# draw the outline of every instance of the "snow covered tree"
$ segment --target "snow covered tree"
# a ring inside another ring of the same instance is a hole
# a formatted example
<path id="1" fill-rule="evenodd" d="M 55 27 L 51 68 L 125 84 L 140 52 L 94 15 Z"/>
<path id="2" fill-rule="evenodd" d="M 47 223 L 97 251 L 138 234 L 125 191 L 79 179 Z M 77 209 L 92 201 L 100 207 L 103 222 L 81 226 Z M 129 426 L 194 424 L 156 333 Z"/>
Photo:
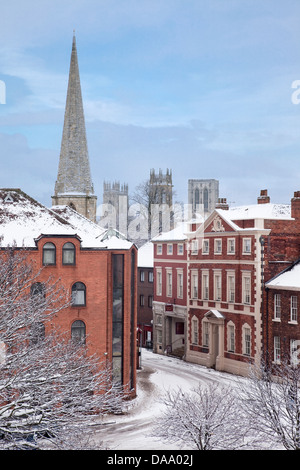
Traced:
<path id="1" fill-rule="evenodd" d="M 232 388 L 220 385 L 216 383 L 200 384 L 190 392 L 185 392 L 180 389 L 173 391 L 168 391 L 163 400 L 165 407 L 154 428 L 154 434 L 167 442 L 181 442 L 184 448 L 194 448 L 198 450 L 203 450 L 238 449 L 246 445 L 244 439 L 246 431 L 241 424 L 243 421 Z"/>
<path id="2" fill-rule="evenodd" d="M 40 275 L 28 261 L 28 252 L 22 250 L 8 249 L 1 253 L 0 268 L 0 449 L 48 448 L 71 449 L 89 448 L 96 445 L 91 441 L 90 425 L 94 417 L 111 412 L 120 412 L 124 397 L 122 389 L 111 381 L 111 370 L 109 364 L 100 362 L 96 356 L 88 357 L 85 345 L 70 340 L 63 332 L 55 330 L 52 320 L 57 313 L 68 305 L 69 295 L 63 288 L 59 281 L 40 282 Z"/>
<path id="3" fill-rule="evenodd" d="M 299 366 L 292 366 L 289 360 L 285 360 L 278 364 L 273 364 L 269 365 L 263 362 L 258 366 L 251 367 L 249 377 L 239 389 L 239 397 L 241 405 L 249 422 L 254 423 L 257 437 L 260 436 L 260 442 L 264 443 L 268 442 L 268 447 L 277 447 L 284 448 L 288 450 L 300 450 L 300 370 Z"/>

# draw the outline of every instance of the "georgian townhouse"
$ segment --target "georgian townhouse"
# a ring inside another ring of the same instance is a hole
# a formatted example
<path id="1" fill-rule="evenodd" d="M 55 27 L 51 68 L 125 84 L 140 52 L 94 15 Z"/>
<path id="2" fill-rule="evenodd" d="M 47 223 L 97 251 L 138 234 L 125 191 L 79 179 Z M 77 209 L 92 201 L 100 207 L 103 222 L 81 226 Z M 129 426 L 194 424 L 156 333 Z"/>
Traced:
<path id="1" fill-rule="evenodd" d="M 189 249 L 187 253 L 188 279 L 187 303 L 188 307 L 188 344 L 186 350 L 186 360 L 233 373 L 243 375 L 247 373 L 248 363 L 259 359 L 260 355 L 268 346 L 269 330 L 270 326 L 266 312 L 266 301 L 263 284 L 299 258 L 299 209 L 300 193 L 295 193 L 290 205 L 278 204 L 271 204 L 265 189 L 258 198 L 257 204 L 241 207 L 217 209 L 210 214 L 201 227 L 193 234 L 189 236 Z"/>
<path id="2" fill-rule="evenodd" d="M 16 249 L 26 249 L 28 260 L 39 275 L 39 283 L 44 284 L 50 278 L 61 283 L 70 299 L 70 305 L 59 312 L 51 322 L 45 326 L 45 335 L 49 328 L 58 327 L 71 338 L 86 344 L 88 354 L 96 354 L 100 361 L 107 360 L 112 363 L 114 380 L 123 384 L 133 397 L 136 393 L 136 294 L 137 248 L 115 231 L 105 231 L 96 224 L 68 206 L 55 206 L 50 210 L 33 199 L 19 189 L 0 189 L 0 254 L 4 252 L 7 246 L 12 246 Z"/>
<path id="3" fill-rule="evenodd" d="M 185 350 L 187 338 L 187 238 L 186 231 L 187 227 L 185 224 L 168 232 L 162 234 L 152 239 L 154 250 L 154 290 L 153 313 L 153 351 L 160 354 L 166 353 L 177 355 L 182 358 L 185 354 Z"/>

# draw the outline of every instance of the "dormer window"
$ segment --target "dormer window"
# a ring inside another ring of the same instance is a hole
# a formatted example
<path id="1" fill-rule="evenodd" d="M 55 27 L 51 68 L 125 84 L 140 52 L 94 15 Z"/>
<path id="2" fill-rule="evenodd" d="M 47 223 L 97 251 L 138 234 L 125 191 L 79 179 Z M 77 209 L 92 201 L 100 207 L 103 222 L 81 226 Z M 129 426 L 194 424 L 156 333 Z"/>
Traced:
<path id="1" fill-rule="evenodd" d="M 55 265 L 56 263 L 56 248 L 54 244 L 49 242 L 43 246 L 43 265 L 47 266 L 48 265 Z"/>
<path id="2" fill-rule="evenodd" d="M 68 242 L 63 245 L 62 254 L 62 261 L 63 265 L 75 265 L 75 247 L 73 243 L 69 242 Z"/>

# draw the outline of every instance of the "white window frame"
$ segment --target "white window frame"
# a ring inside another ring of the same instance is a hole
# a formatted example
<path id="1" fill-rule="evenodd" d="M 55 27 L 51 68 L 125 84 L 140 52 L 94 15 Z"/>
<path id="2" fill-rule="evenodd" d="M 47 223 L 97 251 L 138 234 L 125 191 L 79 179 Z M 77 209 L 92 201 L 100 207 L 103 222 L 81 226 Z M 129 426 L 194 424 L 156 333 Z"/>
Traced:
<path id="1" fill-rule="evenodd" d="M 281 319 L 281 294 L 276 293 L 275 295 L 274 293 L 274 320 L 280 321 Z"/>
<path id="2" fill-rule="evenodd" d="M 156 252 L 157 250 L 157 255 L 161 255 L 162 253 L 162 244 L 157 244 L 157 248 Z"/>
<path id="3" fill-rule="evenodd" d="M 227 348 L 228 352 L 234 353 L 235 351 L 235 326 L 233 322 L 231 321 L 230 321 L 227 326 Z"/>
<path id="4" fill-rule="evenodd" d="M 199 322 L 197 317 L 195 316 L 192 317 L 191 330 L 191 336 L 192 344 L 197 345 L 199 344 Z"/>
<path id="5" fill-rule="evenodd" d="M 203 271 L 202 274 L 202 300 L 209 300 L 209 272 L 207 271 Z"/>
<path id="6" fill-rule="evenodd" d="M 219 271 L 214 273 L 214 300 L 218 302 L 221 302 L 222 300 L 222 278 L 221 271 Z"/>
<path id="7" fill-rule="evenodd" d="M 171 268 L 167 268 L 166 271 L 166 296 L 170 298 L 172 298 L 173 294 L 173 283 L 172 274 L 172 270 Z"/>
<path id="8" fill-rule="evenodd" d="M 209 326 L 210 326 L 208 321 L 207 320 L 203 320 L 202 323 L 202 346 L 206 348 L 209 348 L 209 330 Z"/>
<path id="9" fill-rule="evenodd" d="M 209 239 L 203 239 L 202 242 L 202 254 L 207 255 L 209 254 Z"/>
<path id="10" fill-rule="evenodd" d="M 222 253 L 222 239 L 218 239 L 220 238 L 214 240 L 214 254 L 219 255 L 223 254 Z"/>
<path id="11" fill-rule="evenodd" d="M 156 271 L 156 295 L 158 296 L 162 296 L 162 270 L 161 268 L 157 268 Z"/>
<path id="12" fill-rule="evenodd" d="M 296 366 L 299 365 L 299 340 L 291 339 L 290 340 L 290 363 L 292 366 Z"/>
<path id="13" fill-rule="evenodd" d="M 242 300 L 244 305 L 251 305 L 251 275 L 249 274 L 243 274 L 242 277 Z"/>
<path id="14" fill-rule="evenodd" d="M 198 253 L 198 241 L 199 240 L 195 239 L 191 241 L 191 254 L 193 255 L 197 255 Z"/>
<path id="15" fill-rule="evenodd" d="M 228 255 L 232 255 L 235 254 L 235 238 L 228 238 L 227 241 L 227 253 Z"/>
<path id="16" fill-rule="evenodd" d="M 281 354 L 280 337 L 278 336 L 274 336 L 273 342 L 274 346 L 274 357 L 273 359 L 275 364 L 280 364 L 281 360 Z"/>
<path id="17" fill-rule="evenodd" d="M 251 254 L 251 238 L 243 238 L 243 251 L 242 249 L 243 254 Z"/>
<path id="18" fill-rule="evenodd" d="M 179 270 L 178 268 L 177 273 L 177 297 L 181 299 L 183 298 L 183 270 L 181 269 Z"/>
<path id="19" fill-rule="evenodd" d="M 248 324 L 244 324 L 242 328 L 242 332 L 243 332 L 242 336 L 243 354 L 243 355 L 251 357 L 251 329 L 249 325 Z"/>
<path id="20" fill-rule="evenodd" d="M 177 246 L 177 255 L 183 255 L 184 253 L 184 245 L 183 243 L 179 243 Z"/>
<path id="21" fill-rule="evenodd" d="M 295 323 L 297 323 L 298 311 L 298 297 L 295 295 L 291 295 L 290 300 L 290 322 Z"/>
<path id="22" fill-rule="evenodd" d="M 167 245 L 167 255 L 173 255 L 173 244 L 169 243 Z"/>
<path id="23" fill-rule="evenodd" d="M 198 299 L 198 270 L 191 270 L 191 298 L 195 300 Z"/>
<path id="24" fill-rule="evenodd" d="M 235 273 L 233 272 L 228 272 L 227 275 L 227 302 L 230 303 L 234 303 L 235 301 Z"/>

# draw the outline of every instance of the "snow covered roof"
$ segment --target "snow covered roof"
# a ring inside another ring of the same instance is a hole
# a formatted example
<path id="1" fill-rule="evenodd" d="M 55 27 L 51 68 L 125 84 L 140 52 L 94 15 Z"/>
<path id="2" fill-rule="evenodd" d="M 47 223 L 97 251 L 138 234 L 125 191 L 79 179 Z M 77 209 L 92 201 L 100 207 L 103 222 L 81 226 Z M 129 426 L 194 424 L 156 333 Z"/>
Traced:
<path id="1" fill-rule="evenodd" d="M 271 288 L 277 289 L 296 290 L 300 289 L 300 261 L 290 268 L 288 268 L 280 274 L 266 283 L 266 287 Z"/>
<path id="2" fill-rule="evenodd" d="M 76 230 L 67 221 L 55 214 L 50 212 L 46 207 L 31 198 L 19 189 L 0 189 L 0 234 L 1 246 L 6 246 L 15 244 L 20 247 L 36 247 L 35 239 L 41 235 L 48 235 L 52 234 L 65 235 L 76 235 Z"/>
<path id="3" fill-rule="evenodd" d="M 227 210 L 220 209 L 219 212 L 225 213 L 229 219 L 234 220 L 257 219 L 291 219 L 291 205 L 287 204 L 280 204 L 266 203 L 264 204 L 256 204 L 245 206 L 231 207 Z"/>
<path id="4" fill-rule="evenodd" d="M 187 240 L 188 224 L 186 223 L 182 223 L 173 229 L 167 232 L 164 232 L 152 238 L 152 242 L 174 241 L 182 241 Z"/>
<path id="5" fill-rule="evenodd" d="M 111 234 L 93 222 L 83 216 L 68 206 L 56 206 L 50 209 L 47 208 L 29 196 L 19 189 L 0 189 L 0 242 L 2 247 L 14 244 L 19 247 L 36 247 L 36 241 L 40 236 L 47 235 L 56 235 L 73 236 L 77 235 L 81 240 L 81 247 L 86 248 L 109 249 L 129 249 L 132 245 L 132 243 L 115 233 Z"/>
<path id="6" fill-rule="evenodd" d="M 149 267 L 149 268 L 153 267 L 153 262 L 154 252 L 153 247 L 154 249 L 152 242 L 148 242 L 142 246 L 138 249 L 138 267 Z"/>

